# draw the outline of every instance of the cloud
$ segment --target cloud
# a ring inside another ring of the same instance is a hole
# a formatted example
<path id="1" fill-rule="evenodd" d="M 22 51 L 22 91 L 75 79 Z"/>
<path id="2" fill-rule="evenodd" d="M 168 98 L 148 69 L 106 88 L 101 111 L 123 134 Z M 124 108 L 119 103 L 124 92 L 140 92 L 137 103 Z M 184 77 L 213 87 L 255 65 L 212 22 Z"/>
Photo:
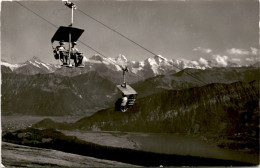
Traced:
<path id="1" fill-rule="evenodd" d="M 237 58 L 232 58 L 231 60 L 235 62 L 241 62 L 241 59 Z"/>
<path id="2" fill-rule="evenodd" d="M 257 55 L 259 51 L 257 48 L 251 47 L 250 46 L 251 52 L 253 55 Z"/>
<path id="3" fill-rule="evenodd" d="M 205 59 L 201 57 L 199 60 L 199 63 L 203 65 L 208 66 L 208 61 Z"/>
<path id="4" fill-rule="evenodd" d="M 248 55 L 251 53 L 249 51 L 242 49 L 230 48 L 232 49 L 228 49 L 227 52 L 230 54 L 243 55 Z"/>
<path id="5" fill-rule="evenodd" d="M 257 48 L 251 47 L 250 46 L 250 50 L 241 49 L 233 48 L 227 50 L 227 51 L 229 54 L 238 55 L 248 55 L 252 54 L 253 55 L 257 55 L 259 51 Z"/>
<path id="6" fill-rule="evenodd" d="M 199 51 L 203 53 L 206 53 L 207 54 L 212 52 L 212 50 L 208 48 L 197 47 L 197 48 L 192 49 L 195 51 Z"/>
<path id="7" fill-rule="evenodd" d="M 196 66 L 199 66 L 199 63 L 196 61 L 191 61 L 192 64 Z"/>
<path id="8" fill-rule="evenodd" d="M 255 62 L 260 61 L 260 58 L 258 57 L 247 57 L 245 60 L 249 62 Z"/>
<path id="9" fill-rule="evenodd" d="M 255 61 L 255 58 L 251 57 L 249 57 L 245 59 L 246 61 L 253 62 Z"/>
<path id="10" fill-rule="evenodd" d="M 228 65 L 227 60 L 228 60 L 228 56 L 222 55 L 224 56 L 218 55 L 213 55 L 213 57 L 218 65 L 221 66 L 226 67 Z"/>

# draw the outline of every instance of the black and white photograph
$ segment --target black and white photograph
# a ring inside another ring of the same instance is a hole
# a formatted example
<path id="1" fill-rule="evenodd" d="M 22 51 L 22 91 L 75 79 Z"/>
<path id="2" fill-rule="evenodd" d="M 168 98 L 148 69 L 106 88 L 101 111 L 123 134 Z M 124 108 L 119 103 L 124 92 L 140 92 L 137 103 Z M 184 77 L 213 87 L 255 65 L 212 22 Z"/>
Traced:
<path id="1" fill-rule="evenodd" d="M 259 45 L 260 33 L 259 0 L 71 0 L 33 0 L 2 0 L 1 5 L 1 141 L 0 148 L 1 152 L 0 167 L 120 167 L 211 167 L 215 166 L 222 167 L 259 166 L 259 114 L 260 66 Z"/>

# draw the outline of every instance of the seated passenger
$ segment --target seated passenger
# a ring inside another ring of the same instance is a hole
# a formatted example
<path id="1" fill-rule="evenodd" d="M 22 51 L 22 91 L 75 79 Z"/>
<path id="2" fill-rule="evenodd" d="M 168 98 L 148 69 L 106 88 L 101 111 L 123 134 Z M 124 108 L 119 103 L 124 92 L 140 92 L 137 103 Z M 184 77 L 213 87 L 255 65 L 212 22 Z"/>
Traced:
<path id="1" fill-rule="evenodd" d="M 122 98 L 118 98 L 115 104 L 115 111 L 120 111 L 121 110 L 121 106 Z"/>
<path id="2" fill-rule="evenodd" d="M 84 53 L 80 52 L 79 51 L 75 46 L 78 44 L 75 42 L 72 43 L 71 54 L 71 59 L 73 59 L 76 67 L 81 66 L 82 66 L 83 54 Z"/>
<path id="3" fill-rule="evenodd" d="M 77 61 L 78 65 L 79 66 L 83 66 L 82 62 L 83 60 L 83 52 L 80 52 L 78 55 L 78 61 L 77 59 L 78 63 Z"/>
<path id="4" fill-rule="evenodd" d="M 66 53 L 66 50 L 64 46 L 64 42 L 62 41 L 59 42 L 60 45 L 56 47 L 54 51 L 55 55 L 54 54 L 55 58 L 55 59 L 59 59 L 61 60 L 63 64 L 67 64 L 68 57 Z"/>
<path id="5" fill-rule="evenodd" d="M 126 104 L 127 106 L 127 96 L 123 94 L 121 105 L 121 110 L 126 110 L 127 108 Z"/>

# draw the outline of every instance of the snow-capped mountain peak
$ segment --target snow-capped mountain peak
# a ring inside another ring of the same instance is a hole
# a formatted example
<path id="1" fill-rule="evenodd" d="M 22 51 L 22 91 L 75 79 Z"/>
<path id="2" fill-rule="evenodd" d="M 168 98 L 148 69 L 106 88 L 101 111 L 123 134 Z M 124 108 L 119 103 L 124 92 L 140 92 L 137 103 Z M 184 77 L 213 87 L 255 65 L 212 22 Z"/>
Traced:
<path id="1" fill-rule="evenodd" d="M 38 58 L 34 56 L 34 57 L 27 61 L 25 64 L 30 65 L 32 65 L 38 68 L 42 69 L 46 69 L 47 71 L 54 72 L 55 70 L 55 69 L 54 65 L 53 65 L 46 63 L 43 62 Z"/>
<path id="2" fill-rule="evenodd" d="M 157 55 L 154 57 L 162 61 L 168 61 L 166 58 L 161 55 Z"/>
<path id="3" fill-rule="evenodd" d="M 121 63 L 117 62 L 115 58 L 104 57 L 100 55 L 96 54 L 91 57 L 87 59 L 85 59 L 85 66 L 91 66 L 91 68 L 93 68 L 97 70 L 98 69 L 100 69 L 100 64 L 104 64 L 102 65 L 104 66 L 115 71 L 121 71 L 121 67 L 118 65 L 121 65 Z M 93 67 L 97 66 L 96 67 L 96 68 Z M 122 66 L 124 66 L 123 64 Z"/>
<path id="4" fill-rule="evenodd" d="M 88 59 L 86 59 L 86 62 L 90 61 L 88 62 L 90 63 L 103 63 L 107 65 L 114 64 L 115 64 L 115 62 L 114 58 L 104 57 L 98 54 L 96 54 L 94 55 Z"/>
<path id="5" fill-rule="evenodd" d="M 128 60 L 127 59 L 124 55 L 120 54 L 119 54 L 117 58 L 115 58 L 115 61 L 120 62 L 127 63 Z"/>
<path id="6" fill-rule="evenodd" d="M 8 67 L 13 71 L 14 70 L 24 65 L 22 64 L 13 64 L 3 61 L 1 61 L 1 65 Z"/>
<path id="7" fill-rule="evenodd" d="M 95 71 L 103 73 L 108 73 L 109 70 L 114 73 L 115 71 L 120 72 L 122 71 L 122 67 L 128 67 L 129 71 L 133 73 L 137 74 L 145 78 L 152 77 L 158 75 L 163 75 L 169 73 L 173 73 L 177 72 L 186 68 L 200 69 L 204 69 L 208 68 L 217 67 L 217 63 L 212 60 L 201 59 L 197 60 L 176 59 L 172 59 L 168 60 L 161 55 L 157 55 L 146 59 L 141 61 L 128 61 L 125 55 L 120 54 L 114 58 L 104 57 L 98 54 L 96 54 L 89 58 L 84 58 L 85 68 L 78 71 L 81 73 L 91 71 Z M 45 73 L 43 74 L 49 73 L 56 72 L 57 69 L 61 69 L 54 65 L 42 62 L 41 60 L 34 56 L 33 58 L 21 64 L 10 64 L 5 61 L 1 61 L 1 65 L 7 67 L 5 72 L 10 72 L 10 70 L 16 73 L 20 73 L 32 75 L 31 74 Z M 236 67 L 239 65 L 229 62 L 228 61 L 227 67 Z M 63 71 L 57 71 L 57 73 L 62 72 L 66 72 L 66 69 L 63 69 Z M 79 72 L 75 71 L 75 75 Z"/>
<path id="8" fill-rule="evenodd" d="M 94 55 L 88 59 L 90 60 L 102 62 L 106 60 L 103 59 L 105 58 L 97 54 Z"/>
<path id="9" fill-rule="evenodd" d="M 34 61 L 41 62 L 42 62 L 40 59 L 35 56 L 34 56 L 29 60 L 28 61 L 36 62 Z"/>

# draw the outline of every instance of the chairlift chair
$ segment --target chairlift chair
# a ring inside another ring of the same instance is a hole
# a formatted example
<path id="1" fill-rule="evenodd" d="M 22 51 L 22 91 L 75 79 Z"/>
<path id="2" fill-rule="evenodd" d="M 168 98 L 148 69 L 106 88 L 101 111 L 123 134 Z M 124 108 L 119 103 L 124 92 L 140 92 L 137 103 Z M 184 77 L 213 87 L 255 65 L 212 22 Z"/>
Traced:
<path id="1" fill-rule="evenodd" d="M 51 40 L 53 50 L 54 49 L 55 49 L 53 45 L 55 41 L 59 41 L 58 42 L 62 41 L 71 44 L 69 43 L 76 42 L 78 40 L 84 31 L 85 30 L 73 27 L 67 26 L 69 27 L 61 26 L 60 26 L 54 35 Z M 64 53 L 64 55 L 68 57 L 69 63 L 70 65 L 71 54 L 71 47 L 69 44 L 69 48 L 70 47 L 68 52 Z M 59 55 L 56 54 L 55 57 L 57 59 L 62 59 L 58 57 L 60 56 Z"/>
<path id="2" fill-rule="evenodd" d="M 79 29 L 79 28 L 72 27 L 73 23 L 73 10 L 76 10 L 76 6 L 74 3 L 70 2 L 65 2 L 65 5 L 71 9 L 71 23 L 68 27 L 64 26 L 60 26 L 54 35 L 51 40 L 53 50 L 55 55 L 54 54 L 55 59 L 61 59 L 59 54 L 56 51 L 55 53 L 55 49 L 53 45 L 54 42 L 57 41 L 62 42 L 60 41 L 67 42 L 69 45 L 69 51 L 62 54 L 67 57 L 69 62 L 69 65 L 71 65 L 69 60 L 74 58 L 71 58 L 71 45 L 72 43 L 77 41 L 80 37 L 84 31 L 83 29 Z"/>
<path id="3" fill-rule="evenodd" d="M 115 104 L 115 111 L 127 112 L 125 111 L 129 110 L 127 109 L 133 106 L 137 97 L 138 93 L 129 85 L 126 84 L 125 79 L 125 72 L 128 72 L 127 66 L 126 68 L 122 68 L 123 72 L 123 84 L 121 85 L 117 85 L 117 87 L 122 93 L 124 95 L 128 97 L 127 100 L 126 106 L 121 106 L 122 99 L 119 98 Z"/>

